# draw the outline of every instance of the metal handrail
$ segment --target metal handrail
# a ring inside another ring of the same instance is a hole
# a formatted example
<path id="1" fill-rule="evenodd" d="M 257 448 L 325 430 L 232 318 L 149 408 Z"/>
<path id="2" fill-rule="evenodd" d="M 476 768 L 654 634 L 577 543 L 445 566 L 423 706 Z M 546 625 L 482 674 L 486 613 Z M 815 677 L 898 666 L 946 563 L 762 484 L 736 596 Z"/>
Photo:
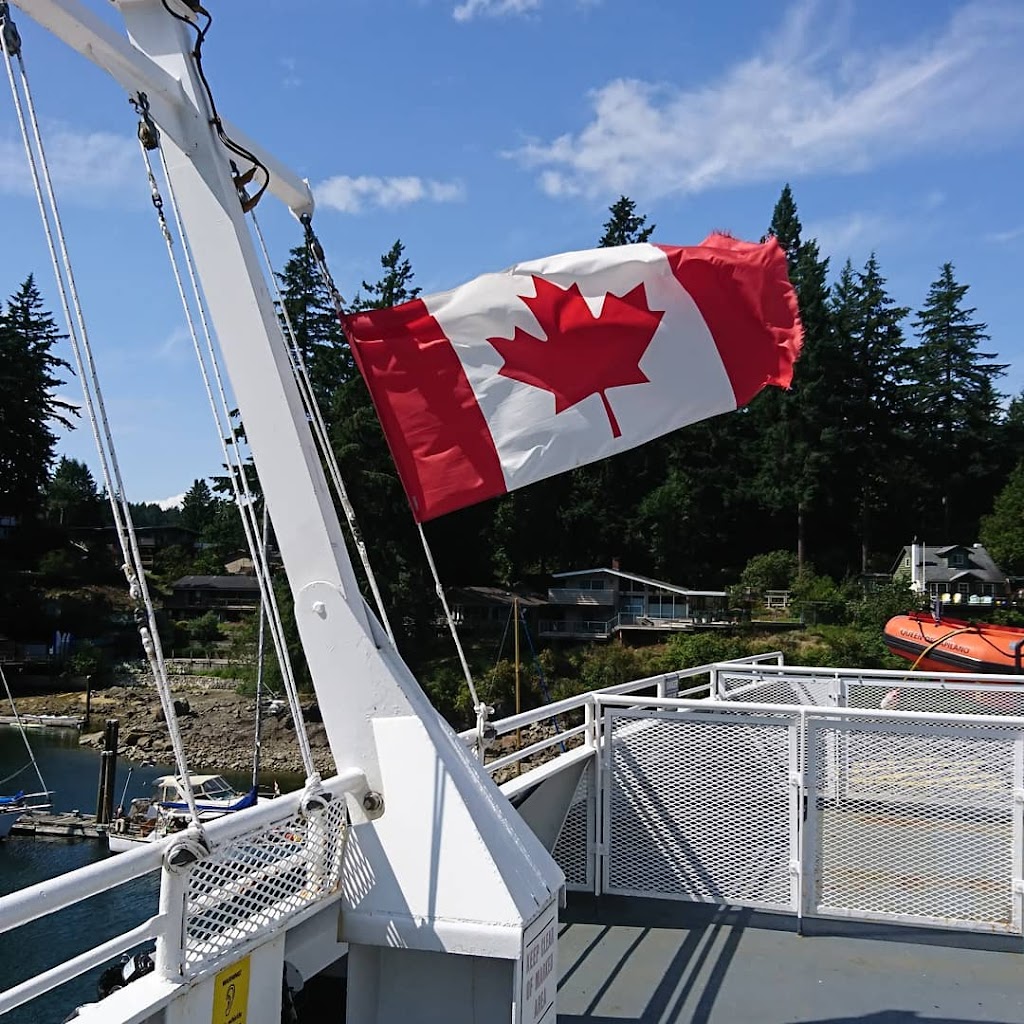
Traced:
<path id="1" fill-rule="evenodd" d="M 157 914 L 150 918 L 146 922 L 17 985 L 0 993 L 0 1016 L 72 980 L 117 956 L 148 940 L 155 940 L 160 933 L 164 920 L 163 915 Z"/>
<path id="2" fill-rule="evenodd" d="M 492 773 L 558 744 L 568 739 L 584 734 L 589 729 L 585 723 L 533 743 L 510 754 L 485 764 L 486 769 Z"/>
<path id="3" fill-rule="evenodd" d="M 1005 731 L 1024 730 L 1024 717 L 891 710 L 886 709 L 831 707 L 738 701 L 693 700 L 677 698 L 637 698 L 627 696 L 594 694 L 597 705 L 602 706 L 688 710 L 722 713 L 746 712 L 832 720 L 908 721 L 919 723 L 927 716 L 927 724 L 939 724 L 989 726 Z"/>
<path id="4" fill-rule="evenodd" d="M 12 893 L 0 898 L 0 934 L 54 913 L 161 868 L 165 850 L 181 837 L 179 833 Z M 162 883 L 160 912 L 136 927 L 104 942 L 28 980 L 0 993 L 0 1015 L 69 981 L 143 942 L 164 938 L 172 911 L 177 921 L 182 917 L 177 908 L 185 899 L 183 876 L 165 874 Z M 204 832 L 211 851 L 247 834 L 287 820 L 297 812 L 305 796 L 305 791 L 295 791 L 263 804 L 216 819 L 205 826 Z M 368 790 L 365 774 L 359 769 L 348 769 L 323 783 L 322 791 L 336 798 L 348 792 L 360 797 Z M 166 899 L 169 885 L 174 891 L 174 900 Z"/>
<path id="5" fill-rule="evenodd" d="M 868 680 L 876 678 L 888 681 L 900 681 L 908 685 L 939 683 L 951 688 L 960 689 L 975 687 L 991 689 L 1004 684 L 1020 691 L 1022 679 L 1021 675 L 984 673 L 984 682 L 978 681 L 975 675 L 952 672 L 930 672 L 915 670 L 872 669 L 868 671 L 860 669 L 781 665 L 767 665 L 757 666 L 771 676 L 782 676 Z M 718 664 L 717 669 L 727 671 L 735 667 L 739 674 L 753 673 L 755 666 L 742 664 L 738 659 L 734 662 Z M 963 676 L 963 681 L 958 680 L 957 676 Z"/>

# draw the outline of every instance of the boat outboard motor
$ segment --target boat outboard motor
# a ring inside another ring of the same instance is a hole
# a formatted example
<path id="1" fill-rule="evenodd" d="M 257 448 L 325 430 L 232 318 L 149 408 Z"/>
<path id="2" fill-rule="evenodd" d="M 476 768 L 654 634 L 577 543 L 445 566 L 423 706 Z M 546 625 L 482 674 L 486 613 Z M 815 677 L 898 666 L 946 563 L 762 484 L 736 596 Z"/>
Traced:
<path id="1" fill-rule="evenodd" d="M 97 983 L 97 996 L 101 1000 L 132 982 L 154 970 L 154 964 L 152 951 L 143 951 L 132 955 L 124 954 L 116 965 L 106 969 L 101 975 Z"/>

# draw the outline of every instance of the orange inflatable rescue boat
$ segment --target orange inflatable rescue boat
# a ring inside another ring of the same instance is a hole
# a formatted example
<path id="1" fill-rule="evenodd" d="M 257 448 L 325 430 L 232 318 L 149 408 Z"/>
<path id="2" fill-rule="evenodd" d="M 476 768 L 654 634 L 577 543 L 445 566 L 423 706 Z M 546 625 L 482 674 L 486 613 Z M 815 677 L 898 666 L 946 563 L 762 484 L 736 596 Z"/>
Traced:
<path id="1" fill-rule="evenodd" d="M 1017 674 L 1024 674 L 1024 628 L 942 618 L 938 623 L 931 613 L 911 613 L 892 617 L 884 628 L 884 641 L 890 652 L 913 663 L 913 667 L 924 671 Z"/>

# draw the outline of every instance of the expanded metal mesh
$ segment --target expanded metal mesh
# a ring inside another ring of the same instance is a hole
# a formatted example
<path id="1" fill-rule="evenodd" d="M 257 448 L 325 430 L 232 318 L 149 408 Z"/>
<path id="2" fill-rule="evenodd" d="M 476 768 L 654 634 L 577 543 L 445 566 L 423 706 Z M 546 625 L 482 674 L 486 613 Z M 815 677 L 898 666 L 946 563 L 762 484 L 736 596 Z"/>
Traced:
<path id="1" fill-rule="evenodd" d="M 813 674 L 791 674 L 754 669 L 719 672 L 719 692 L 721 700 L 812 706 L 829 706 L 907 711 L 937 714 L 959 714 L 1013 716 L 1024 717 L 1024 686 L 979 682 L 976 677 L 964 678 L 962 683 L 953 676 L 940 681 L 908 675 L 904 678 L 888 678 L 868 675 L 856 677 L 825 672 Z"/>
<path id="2" fill-rule="evenodd" d="M 987 729 L 961 729 L 924 723 L 809 722 L 808 748 L 812 756 L 812 807 L 808 823 L 813 877 L 811 912 L 816 913 L 1010 931 L 1020 930 L 1013 913 L 1014 838 L 1015 734 Z"/>
<path id="3" fill-rule="evenodd" d="M 592 760 L 583 771 L 575 792 L 567 815 L 553 850 L 553 857 L 565 875 L 567 889 L 573 891 L 593 891 L 596 832 L 595 798 L 593 780 L 595 766 Z"/>
<path id="4" fill-rule="evenodd" d="M 722 700 L 744 701 L 771 704 L 788 704 L 806 706 L 828 706 L 835 704 L 836 681 L 830 677 L 768 675 L 764 676 L 754 673 L 731 673 L 719 672 L 719 692 Z"/>
<path id="5" fill-rule="evenodd" d="M 282 922 L 338 889 L 347 824 L 345 800 L 334 800 L 305 818 L 299 813 L 270 827 L 249 832 L 215 850 L 211 856 L 198 862 L 189 874 L 185 923 L 185 965 L 188 973 L 220 957 L 236 945 L 277 929 Z"/>
<path id="6" fill-rule="evenodd" d="M 609 711 L 606 728 L 605 892 L 796 910 L 796 895 L 789 864 L 796 837 L 797 803 L 789 784 L 796 743 L 790 732 L 797 727 L 785 720 L 744 718 L 725 719 L 668 712 Z"/>
<path id="7" fill-rule="evenodd" d="M 995 716 L 1024 716 L 1024 688 L 981 683 L 958 685 L 954 682 L 944 684 L 897 680 L 885 682 L 850 681 L 847 688 L 846 706 L 854 708 L 871 708 L 939 714 L 965 714 Z"/>

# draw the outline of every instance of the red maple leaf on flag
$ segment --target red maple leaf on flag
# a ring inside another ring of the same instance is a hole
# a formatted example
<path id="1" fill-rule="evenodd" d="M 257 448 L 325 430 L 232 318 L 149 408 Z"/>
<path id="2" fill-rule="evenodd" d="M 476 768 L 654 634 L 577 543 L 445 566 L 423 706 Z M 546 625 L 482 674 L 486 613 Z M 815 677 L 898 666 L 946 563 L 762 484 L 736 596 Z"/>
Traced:
<path id="1" fill-rule="evenodd" d="M 665 313 L 649 308 L 643 283 L 620 297 L 606 293 L 601 313 L 595 318 L 575 282 L 568 289 L 533 275 L 536 297 L 519 296 L 536 318 L 546 336 L 546 341 L 516 327 L 512 338 L 487 338 L 505 362 L 498 374 L 553 393 L 557 415 L 593 394 L 600 394 L 614 437 L 622 434 L 605 392 L 610 388 L 649 382 L 639 365 Z"/>

